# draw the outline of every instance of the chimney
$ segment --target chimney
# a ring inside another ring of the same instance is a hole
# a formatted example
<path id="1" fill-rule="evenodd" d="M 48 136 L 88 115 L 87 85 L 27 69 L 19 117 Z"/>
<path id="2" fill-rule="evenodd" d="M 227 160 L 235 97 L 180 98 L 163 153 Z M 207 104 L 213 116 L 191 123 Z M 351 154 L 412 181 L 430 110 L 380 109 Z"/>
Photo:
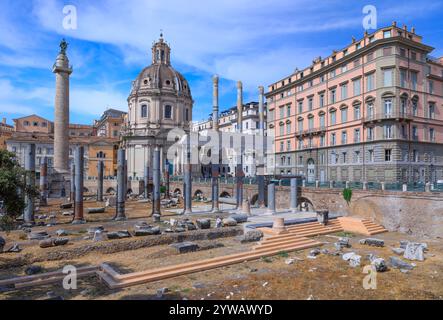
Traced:
<path id="1" fill-rule="evenodd" d="M 6 119 L 4 116 L 2 119 L 2 124 L 6 125 Z"/>
<path id="2" fill-rule="evenodd" d="M 397 22 L 395 21 L 393 21 L 392 24 L 393 27 L 396 27 L 397 26 Z"/>
<path id="3" fill-rule="evenodd" d="M 407 27 L 408 26 L 404 25 L 403 26 L 404 31 L 407 31 Z"/>
<path id="4" fill-rule="evenodd" d="M 415 27 L 411 27 L 411 33 L 415 34 Z"/>

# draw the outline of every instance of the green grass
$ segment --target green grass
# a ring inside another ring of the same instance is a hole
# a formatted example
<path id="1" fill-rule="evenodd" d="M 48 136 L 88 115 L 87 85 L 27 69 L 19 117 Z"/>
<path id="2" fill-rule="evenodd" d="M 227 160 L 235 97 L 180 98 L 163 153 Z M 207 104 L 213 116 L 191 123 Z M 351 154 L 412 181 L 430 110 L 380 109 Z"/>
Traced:
<path id="1" fill-rule="evenodd" d="M 272 259 L 268 257 L 262 257 L 261 259 L 263 262 L 270 263 L 272 262 Z"/>
<path id="2" fill-rule="evenodd" d="M 356 236 L 354 234 L 350 232 L 346 232 L 342 231 L 343 232 L 338 232 L 334 234 L 337 236 L 342 237 L 346 237 L 351 238 Z"/>
<path id="3" fill-rule="evenodd" d="M 278 253 L 278 256 L 282 258 L 286 258 L 290 255 L 285 251 L 282 251 Z"/>

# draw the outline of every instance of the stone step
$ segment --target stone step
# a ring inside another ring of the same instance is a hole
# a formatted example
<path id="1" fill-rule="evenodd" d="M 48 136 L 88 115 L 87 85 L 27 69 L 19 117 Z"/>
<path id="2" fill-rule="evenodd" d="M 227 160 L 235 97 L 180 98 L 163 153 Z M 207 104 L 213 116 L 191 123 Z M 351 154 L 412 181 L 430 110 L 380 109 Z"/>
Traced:
<path id="1" fill-rule="evenodd" d="M 248 252 L 246 255 L 242 254 L 237 254 L 221 257 L 222 260 L 217 259 L 217 261 L 206 260 L 206 262 L 195 262 L 191 265 L 187 264 L 175 266 L 174 270 L 170 270 L 170 268 L 162 268 L 145 272 L 138 273 L 135 277 L 130 274 L 120 276 L 118 280 L 111 276 L 106 271 L 98 273 L 102 280 L 112 289 L 121 288 L 134 285 L 143 284 L 149 282 L 170 278 L 182 275 L 216 268 L 224 266 L 258 259 L 263 257 L 276 255 L 283 250 L 279 247 L 277 250 L 273 249 L 269 250 Z M 290 245 L 284 248 L 285 251 L 291 251 L 304 249 L 312 247 L 312 243 L 307 244 L 295 245 Z"/>

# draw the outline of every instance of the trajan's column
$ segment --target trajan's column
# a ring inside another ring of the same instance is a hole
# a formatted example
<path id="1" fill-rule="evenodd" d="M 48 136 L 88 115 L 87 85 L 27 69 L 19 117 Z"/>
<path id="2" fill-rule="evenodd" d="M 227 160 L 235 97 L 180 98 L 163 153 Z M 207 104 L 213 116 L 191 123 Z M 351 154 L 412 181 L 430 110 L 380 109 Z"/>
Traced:
<path id="1" fill-rule="evenodd" d="M 72 68 L 69 64 L 69 60 L 66 54 L 66 51 L 68 46 L 67 42 L 63 39 L 60 44 L 60 52 L 53 67 L 53 72 L 56 76 L 55 114 L 54 123 L 54 168 L 57 172 L 64 173 L 69 172 L 69 78 L 72 72 Z"/>

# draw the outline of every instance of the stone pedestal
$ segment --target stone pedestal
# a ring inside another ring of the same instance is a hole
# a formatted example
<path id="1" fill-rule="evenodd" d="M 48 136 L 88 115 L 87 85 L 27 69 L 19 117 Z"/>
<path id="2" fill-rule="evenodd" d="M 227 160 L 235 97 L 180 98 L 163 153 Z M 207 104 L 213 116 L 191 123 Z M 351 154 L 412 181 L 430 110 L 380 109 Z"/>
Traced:
<path id="1" fill-rule="evenodd" d="M 329 211 L 327 210 L 317 210 L 316 213 L 318 222 L 324 225 L 327 225 L 329 220 Z"/>
<path id="2" fill-rule="evenodd" d="M 272 231 L 276 234 L 284 234 L 290 232 L 285 228 L 284 218 L 274 218 L 273 223 Z"/>

